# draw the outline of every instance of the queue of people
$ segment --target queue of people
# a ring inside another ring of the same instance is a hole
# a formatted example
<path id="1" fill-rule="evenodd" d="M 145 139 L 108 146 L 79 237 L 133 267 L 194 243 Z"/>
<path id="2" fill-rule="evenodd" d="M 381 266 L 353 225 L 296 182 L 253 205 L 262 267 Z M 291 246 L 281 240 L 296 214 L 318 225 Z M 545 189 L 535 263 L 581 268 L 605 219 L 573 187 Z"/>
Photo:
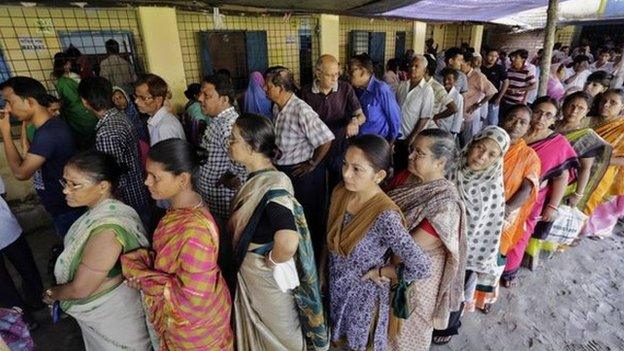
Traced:
<path id="1" fill-rule="evenodd" d="M 499 60 L 498 50 L 485 49 L 482 56 L 467 49 L 449 48 L 437 58 L 427 55 L 406 55 L 407 65 L 388 64 L 394 71 L 406 66 L 407 74 L 386 74 L 392 86 L 375 77 L 371 58 L 364 54 L 353 57 L 347 64 L 348 81 L 340 80 L 340 63 L 330 55 L 321 56 L 314 68 L 314 82 L 299 89 L 290 69 L 279 65 L 251 75 L 243 103 L 238 103 L 231 77 L 220 72 L 187 89 L 189 121 L 205 120 L 200 133 L 173 114 L 168 102 L 172 93 L 163 79 L 152 73 L 137 77 L 131 90 L 105 76 L 73 78 L 69 65 L 58 61 L 58 81 L 76 91 L 72 101 L 60 98 L 60 117 L 50 111 L 54 101 L 41 83 L 29 77 L 12 77 L 0 85 L 6 105 L 0 117 L 0 129 L 9 165 L 16 179 L 32 179 L 42 204 L 52 218 L 63 244 L 53 262 L 54 285 L 44 290 L 36 269 L 32 272 L 32 253 L 7 205 L 0 203 L 3 228 L 0 252 L 12 261 L 23 262 L 24 300 L 14 288 L 0 294 L 2 307 L 20 306 L 33 327 L 31 312 L 41 307 L 34 296 L 40 295 L 58 316 L 61 310 L 78 321 L 87 350 L 428 350 L 431 344 L 446 344 L 460 331 L 461 321 L 472 310 L 488 313 L 499 297 L 500 287 L 513 288 L 521 265 L 534 270 L 544 259 L 579 243 L 583 236 L 609 236 L 619 217 L 624 216 L 624 117 L 624 94 L 603 76 L 580 83 L 587 55 L 579 54 L 571 60 L 574 72 L 567 79 L 586 91 L 569 90 L 562 96 L 529 97 L 536 86 L 536 73 L 523 49 L 510 53 L 511 64 Z M 19 150 L 12 138 L 10 117 L 36 128 L 27 148 Z M 569 235 L 564 242 L 554 235 L 559 220 L 570 212 L 584 218 L 562 231 Z M 601 53 L 595 69 L 610 67 Z M 67 107 L 80 105 L 80 112 L 68 117 Z M 0 281 L 15 285 L 2 268 Z M 563 54 L 555 53 L 562 63 L 569 59 Z"/>

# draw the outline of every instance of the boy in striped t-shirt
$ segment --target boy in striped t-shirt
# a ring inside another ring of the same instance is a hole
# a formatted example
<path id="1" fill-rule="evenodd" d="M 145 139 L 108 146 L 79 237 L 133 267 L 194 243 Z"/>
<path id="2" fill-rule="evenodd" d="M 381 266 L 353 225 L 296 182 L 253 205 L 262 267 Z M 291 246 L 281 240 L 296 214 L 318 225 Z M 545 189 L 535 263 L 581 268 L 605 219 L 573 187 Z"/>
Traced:
<path id="1" fill-rule="evenodd" d="M 511 66 L 508 68 L 507 73 L 509 81 L 509 86 L 503 98 L 501 106 L 500 112 L 502 115 L 508 106 L 519 104 L 526 104 L 527 100 L 528 92 L 537 88 L 537 81 L 535 75 L 526 63 L 528 56 L 527 50 L 520 49 L 510 53 L 511 61 Z"/>

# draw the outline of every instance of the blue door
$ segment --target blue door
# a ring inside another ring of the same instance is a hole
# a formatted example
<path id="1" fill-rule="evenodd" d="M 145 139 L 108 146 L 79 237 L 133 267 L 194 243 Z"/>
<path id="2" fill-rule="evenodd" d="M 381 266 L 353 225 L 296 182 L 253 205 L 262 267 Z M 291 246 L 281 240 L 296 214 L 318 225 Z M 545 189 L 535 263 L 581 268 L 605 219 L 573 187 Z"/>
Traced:
<path id="1" fill-rule="evenodd" d="M 379 79 L 384 75 L 385 60 L 385 38 L 386 32 L 371 32 L 369 38 L 369 54 L 373 63 L 375 73 Z"/>

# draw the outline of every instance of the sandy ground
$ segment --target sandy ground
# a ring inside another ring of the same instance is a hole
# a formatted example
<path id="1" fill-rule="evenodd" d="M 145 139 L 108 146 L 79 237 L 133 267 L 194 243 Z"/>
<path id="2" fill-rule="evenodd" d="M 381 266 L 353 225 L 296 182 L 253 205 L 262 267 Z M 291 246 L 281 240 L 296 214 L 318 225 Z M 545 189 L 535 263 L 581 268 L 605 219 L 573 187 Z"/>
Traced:
<path id="1" fill-rule="evenodd" d="M 463 317 L 463 326 L 459 334 L 448 345 L 432 347 L 433 351 L 452 350 L 555 350 L 573 351 L 624 350 L 624 237 L 616 236 L 599 241 L 585 240 L 579 245 L 545 262 L 534 273 L 523 269 L 519 276 L 519 285 L 511 289 L 502 289 L 500 299 L 488 315 L 476 311 Z M 27 238 L 37 259 L 38 266 L 43 273 L 45 284 L 49 286 L 49 279 L 45 273 L 49 248 L 58 241 L 51 229 L 51 223 L 40 205 L 20 205 L 14 209 L 27 234 Z M 84 350 L 78 326 L 70 316 L 53 325 L 46 310 L 40 310 L 35 315 L 41 326 L 32 333 L 40 351 L 79 351 Z"/>

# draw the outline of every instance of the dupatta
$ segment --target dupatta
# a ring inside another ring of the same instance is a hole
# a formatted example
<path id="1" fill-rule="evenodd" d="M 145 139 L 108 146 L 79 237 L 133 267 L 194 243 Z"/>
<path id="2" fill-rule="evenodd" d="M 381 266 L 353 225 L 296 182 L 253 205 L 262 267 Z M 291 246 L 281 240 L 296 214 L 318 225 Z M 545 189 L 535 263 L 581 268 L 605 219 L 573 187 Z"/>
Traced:
<path id="1" fill-rule="evenodd" d="M 368 232 L 380 213 L 388 210 L 392 210 L 401 213 L 400 208 L 385 193 L 381 192 L 374 196 L 365 203 L 358 213 L 353 215 L 353 219 L 345 226 L 343 226 L 343 221 L 347 205 L 354 194 L 345 188 L 342 182 L 334 190 L 332 195 L 328 221 L 328 227 L 327 242 L 329 251 L 338 253 L 346 258 L 349 254 Z"/>
<path id="2" fill-rule="evenodd" d="M 248 179 L 232 201 L 232 214 L 228 223 L 228 230 L 233 236 L 236 267 L 237 272 L 245 257 L 250 243 L 264 209 L 269 202 L 274 202 L 289 209 L 293 214 L 299 235 L 299 244 L 294 258 L 300 282 L 299 286 L 292 290 L 293 296 L 298 309 L 302 330 L 306 339 L 317 349 L 326 349 L 329 344 L 329 332 L 323 309 L 320 289 L 310 234 L 302 207 L 295 198 L 291 181 L 284 173 L 274 170 L 266 170 L 258 173 Z M 267 252 L 272 248 L 272 244 L 264 248 Z"/>

